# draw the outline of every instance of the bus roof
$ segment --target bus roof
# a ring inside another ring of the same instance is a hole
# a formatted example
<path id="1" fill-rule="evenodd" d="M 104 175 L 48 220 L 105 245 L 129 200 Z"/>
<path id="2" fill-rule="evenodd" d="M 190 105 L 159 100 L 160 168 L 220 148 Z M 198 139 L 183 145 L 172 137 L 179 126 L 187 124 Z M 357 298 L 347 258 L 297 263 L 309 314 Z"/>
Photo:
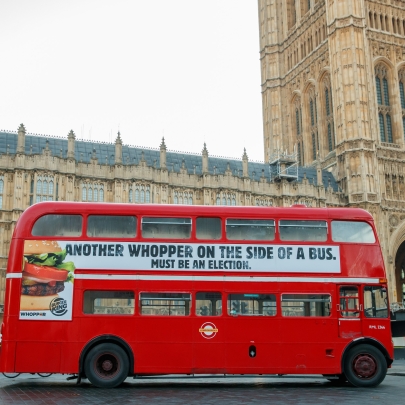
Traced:
<path id="1" fill-rule="evenodd" d="M 132 204 L 110 203 L 70 202 L 41 202 L 31 206 L 24 211 L 17 223 L 13 236 L 18 238 L 30 236 L 32 227 L 35 221 L 40 217 L 47 214 L 121 215 L 177 216 L 211 216 L 252 218 L 273 219 L 318 219 L 359 220 L 373 222 L 373 218 L 369 212 L 358 208 L 310 208 L 300 205 L 286 207 L 229 206 L 176 205 L 160 204 Z"/>

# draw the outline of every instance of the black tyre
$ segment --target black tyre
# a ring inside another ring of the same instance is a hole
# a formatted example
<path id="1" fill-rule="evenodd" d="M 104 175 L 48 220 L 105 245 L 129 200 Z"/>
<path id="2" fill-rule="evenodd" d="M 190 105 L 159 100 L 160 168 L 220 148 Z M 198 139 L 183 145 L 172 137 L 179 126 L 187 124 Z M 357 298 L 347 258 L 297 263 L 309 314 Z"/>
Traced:
<path id="1" fill-rule="evenodd" d="M 361 344 L 352 348 L 345 357 L 344 366 L 344 373 L 351 384 L 358 387 L 373 387 L 379 385 L 384 379 L 387 372 L 387 364 L 384 355 L 378 349 L 373 346 L 365 344 Z"/>
<path id="2" fill-rule="evenodd" d="M 118 386 L 127 378 L 129 369 L 129 361 L 126 352 L 120 347 L 114 344 L 108 343 L 102 343 L 92 348 L 86 357 L 84 364 L 84 369 L 86 376 L 93 385 L 102 388 L 113 388 Z"/>

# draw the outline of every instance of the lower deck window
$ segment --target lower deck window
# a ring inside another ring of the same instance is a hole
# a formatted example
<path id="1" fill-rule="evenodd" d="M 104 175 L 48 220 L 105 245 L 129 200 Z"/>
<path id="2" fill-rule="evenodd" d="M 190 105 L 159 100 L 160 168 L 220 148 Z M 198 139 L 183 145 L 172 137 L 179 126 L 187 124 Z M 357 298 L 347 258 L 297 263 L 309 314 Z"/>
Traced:
<path id="1" fill-rule="evenodd" d="M 326 294 L 283 294 L 281 302 L 283 316 L 304 317 L 319 316 L 321 317 L 330 315 L 331 311 L 331 296 Z"/>
<path id="2" fill-rule="evenodd" d="M 222 297 L 220 292 L 198 292 L 196 295 L 196 307 L 195 311 L 197 316 L 218 316 L 222 314 Z"/>
<path id="3" fill-rule="evenodd" d="M 244 294 L 230 294 L 228 297 L 228 314 L 234 316 L 240 315 L 243 316 L 275 316 L 277 312 L 276 307 L 276 299 L 275 295 L 269 294 L 261 294 L 248 293 Z"/>
<path id="4" fill-rule="evenodd" d="M 131 291 L 84 291 L 83 308 L 83 312 L 86 314 L 115 315 L 125 315 L 134 314 L 134 293 Z"/>
<path id="5" fill-rule="evenodd" d="M 140 315 L 165 316 L 186 316 L 190 314 L 190 310 L 191 294 L 187 293 L 140 293 Z"/>

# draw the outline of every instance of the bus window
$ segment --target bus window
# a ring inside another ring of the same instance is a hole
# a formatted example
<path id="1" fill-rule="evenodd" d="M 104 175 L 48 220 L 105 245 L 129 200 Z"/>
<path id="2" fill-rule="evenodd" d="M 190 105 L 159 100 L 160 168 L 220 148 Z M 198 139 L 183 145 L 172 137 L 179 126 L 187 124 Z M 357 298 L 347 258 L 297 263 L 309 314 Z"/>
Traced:
<path id="1" fill-rule="evenodd" d="M 123 315 L 134 314 L 134 293 L 131 291 L 84 291 L 83 308 L 83 312 L 86 314 L 117 315 Z"/>
<path id="2" fill-rule="evenodd" d="M 326 221 L 317 221 L 295 220 L 280 220 L 279 225 L 280 239 L 284 241 L 327 241 L 327 225 Z"/>
<path id="3" fill-rule="evenodd" d="M 275 316 L 277 311 L 276 306 L 276 296 L 272 294 L 257 294 L 248 293 L 244 294 L 228 294 L 228 314 L 234 316 L 238 315 L 245 316 Z"/>
<path id="4" fill-rule="evenodd" d="M 32 236 L 73 236 L 77 237 L 82 235 L 82 217 L 79 215 L 55 215 L 51 214 L 49 215 L 45 215 L 38 219 L 35 223 L 32 230 Z"/>
<path id="5" fill-rule="evenodd" d="M 145 238 L 152 238 L 175 239 L 189 239 L 191 235 L 191 219 L 187 218 L 169 218 L 147 217 L 142 217 L 142 236 Z"/>
<path id="6" fill-rule="evenodd" d="M 140 311 L 141 315 L 149 315 L 172 316 L 185 316 L 190 315 L 190 310 L 191 294 L 185 293 L 162 293 L 140 293 Z"/>
<path id="7" fill-rule="evenodd" d="M 330 316 L 331 312 L 331 296 L 327 294 L 283 294 L 281 299 L 282 313 L 283 316 L 306 317 L 321 317 Z"/>
<path id="8" fill-rule="evenodd" d="M 227 239 L 232 240 L 274 240 L 275 234 L 275 220 L 260 220 L 238 219 L 226 219 L 226 233 Z"/>
<path id="9" fill-rule="evenodd" d="M 387 288 L 380 286 L 365 286 L 364 289 L 364 313 L 366 317 L 383 318 L 388 318 L 388 307 Z"/>
<path id="10" fill-rule="evenodd" d="M 196 295 L 196 316 L 218 316 L 222 314 L 222 297 L 220 292 L 198 292 Z"/>
<path id="11" fill-rule="evenodd" d="M 207 218 L 201 217 L 196 219 L 196 239 L 208 239 L 217 240 L 221 238 L 221 218 Z"/>
<path id="12" fill-rule="evenodd" d="M 87 236 L 94 237 L 128 238 L 136 236 L 137 218 L 133 216 L 118 216 L 96 215 L 92 215 L 88 217 L 87 226 Z"/>
<path id="13" fill-rule="evenodd" d="M 375 236 L 372 228 L 369 224 L 365 222 L 345 221 L 332 221 L 332 240 L 336 242 L 368 243 L 375 243 Z"/>
<path id="14" fill-rule="evenodd" d="M 359 306 L 359 302 L 358 287 L 354 286 L 341 286 L 340 289 L 340 306 L 341 316 L 346 317 L 359 317 L 360 315 Z"/>

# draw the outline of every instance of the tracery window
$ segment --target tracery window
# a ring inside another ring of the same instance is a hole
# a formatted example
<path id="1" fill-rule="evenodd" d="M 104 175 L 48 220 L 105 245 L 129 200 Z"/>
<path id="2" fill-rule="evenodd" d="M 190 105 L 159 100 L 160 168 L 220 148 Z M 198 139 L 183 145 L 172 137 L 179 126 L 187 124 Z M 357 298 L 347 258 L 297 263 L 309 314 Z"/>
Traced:
<path id="1" fill-rule="evenodd" d="M 185 205 L 193 205 L 193 194 L 190 190 L 189 192 L 185 191 L 175 191 L 174 194 L 174 198 L 173 200 L 174 204 Z"/>
<path id="2" fill-rule="evenodd" d="M 297 158 L 300 166 L 304 165 L 304 160 L 303 158 L 304 154 L 302 126 L 302 113 L 301 100 L 298 96 L 294 98 L 293 103 L 294 119 L 293 124 L 295 128 L 295 133 L 296 133 L 298 149 L 297 150 L 298 154 Z"/>
<path id="3" fill-rule="evenodd" d="M 326 138 L 328 147 L 328 151 L 331 152 L 335 148 L 334 125 L 333 107 L 332 100 L 332 91 L 330 82 L 330 78 L 331 77 L 327 76 L 324 81 L 324 102 L 325 106 L 326 126 Z"/>
<path id="4" fill-rule="evenodd" d="M 103 202 L 104 200 L 104 185 L 100 183 L 89 183 L 85 182 L 87 183 L 82 183 L 81 188 L 82 186 L 82 201 L 86 202 Z"/>
<path id="5" fill-rule="evenodd" d="M 129 202 L 142 203 L 150 203 L 151 201 L 151 189 L 149 184 L 144 184 L 136 183 L 129 191 Z"/>
<path id="6" fill-rule="evenodd" d="M 381 142 L 393 143 L 393 136 L 391 116 L 392 114 L 392 110 L 390 106 L 389 86 L 387 69 L 384 64 L 380 64 L 375 67 L 375 73 L 376 89 L 378 109 L 378 113 L 380 136 Z"/>
<path id="7" fill-rule="evenodd" d="M 216 205 L 232 206 L 236 206 L 236 194 L 225 192 L 220 192 L 222 193 L 217 193 L 216 198 Z"/>
<path id="8" fill-rule="evenodd" d="M 54 181 L 53 176 L 43 175 L 41 175 L 37 177 L 36 189 L 36 202 L 47 201 L 53 201 L 54 183 Z"/>
<path id="9" fill-rule="evenodd" d="M 401 105 L 402 119 L 403 128 L 404 140 L 405 138 L 405 69 L 401 69 L 398 74 L 399 78 L 399 82 L 400 100 Z"/>
<path id="10" fill-rule="evenodd" d="M 310 123 L 310 128 L 312 144 L 312 159 L 315 160 L 317 159 L 317 153 L 319 149 L 318 134 L 318 122 L 317 105 L 316 100 L 315 89 L 316 88 L 312 87 L 309 92 L 309 101 Z"/>

